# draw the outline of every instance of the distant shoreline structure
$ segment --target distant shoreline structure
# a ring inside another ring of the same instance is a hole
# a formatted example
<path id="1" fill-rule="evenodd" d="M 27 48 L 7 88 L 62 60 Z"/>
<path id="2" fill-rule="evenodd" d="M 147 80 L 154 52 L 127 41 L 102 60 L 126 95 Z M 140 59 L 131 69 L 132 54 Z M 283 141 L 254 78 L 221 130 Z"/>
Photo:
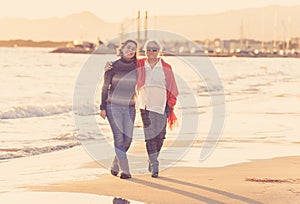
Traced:
<path id="1" fill-rule="evenodd" d="M 235 40 L 227 40 L 223 41 L 219 39 L 216 39 L 212 41 L 194 41 L 194 42 L 186 40 L 161 40 L 162 48 L 162 56 L 191 56 L 214 57 L 287 57 L 300 58 L 299 39 L 287 42 L 286 41 L 266 42 L 245 39 Z M 109 42 L 105 44 L 101 41 L 96 44 L 85 41 L 74 41 L 65 47 L 58 48 L 50 52 L 53 53 L 70 53 L 93 54 L 116 54 L 119 46 L 118 42 Z M 138 50 L 140 55 L 144 55 L 143 46 L 147 38 L 145 32 L 145 39 L 138 38 L 137 40 L 140 46 Z"/>
<path id="2" fill-rule="evenodd" d="M 228 40 L 224 41 L 222 46 L 219 45 L 223 42 L 219 39 L 216 39 L 209 42 L 205 41 L 194 41 L 198 46 L 198 48 L 187 46 L 185 42 L 184 45 L 178 47 L 178 42 L 176 42 L 176 46 L 172 46 L 172 42 L 168 42 L 169 47 L 163 46 L 165 49 L 162 53 L 163 56 L 186 56 L 231 57 L 287 57 L 300 58 L 300 51 L 298 43 L 291 43 L 288 47 L 284 46 L 284 42 L 279 41 L 274 44 L 283 45 L 275 48 L 271 48 L 274 42 L 265 42 L 261 41 L 249 40 L 256 48 L 252 48 L 243 46 L 240 49 L 238 45 L 242 45 L 240 40 Z M 86 41 L 62 41 L 58 42 L 54 41 L 38 41 L 18 39 L 19 40 L 0 40 L 0 47 L 22 47 L 45 48 L 53 48 L 55 49 L 49 52 L 54 53 L 67 53 L 90 54 L 116 54 L 116 48 L 119 46 L 115 44 L 110 44 L 106 45 L 102 42 L 98 45 L 94 43 Z M 224 44 L 235 44 L 235 49 L 230 50 L 225 48 Z M 258 48 L 259 45 L 264 45 L 265 47 Z M 139 54 L 143 54 L 142 49 Z M 268 49 L 267 47 L 268 43 L 270 45 Z"/>
<path id="3" fill-rule="evenodd" d="M 30 40 L 20 39 L 13 39 L 11 40 L 0 40 L 0 47 L 32 47 L 49 48 L 53 48 L 65 46 L 68 42 L 72 42 L 70 41 L 49 41 L 51 40 L 39 41 Z"/>

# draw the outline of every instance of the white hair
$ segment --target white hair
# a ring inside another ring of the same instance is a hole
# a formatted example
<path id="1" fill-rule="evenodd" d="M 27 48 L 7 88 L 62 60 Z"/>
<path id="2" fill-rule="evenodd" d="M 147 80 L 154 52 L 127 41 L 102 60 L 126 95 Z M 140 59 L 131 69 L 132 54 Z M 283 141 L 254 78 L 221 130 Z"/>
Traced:
<path id="1" fill-rule="evenodd" d="M 162 50 L 162 46 L 161 45 L 157 40 L 153 39 L 149 39 L 145 42 L 143 50 L 146 51 L 149 43 L 153 43 L 156 44 L 156 45 L 158 48 L 160 52 Z"/>

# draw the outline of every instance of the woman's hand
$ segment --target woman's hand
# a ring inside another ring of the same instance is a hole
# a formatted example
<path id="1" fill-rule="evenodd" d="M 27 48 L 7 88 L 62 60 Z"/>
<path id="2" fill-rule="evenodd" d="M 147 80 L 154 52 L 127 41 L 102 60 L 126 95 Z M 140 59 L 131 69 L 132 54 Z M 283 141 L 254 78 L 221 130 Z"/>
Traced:
<path id="1" fill-rule="evenodd" d="M 106 110 L 101 110 L 100 112 L 100 116 L 104 119 L 106 118 Z"/>
<path id="2" fill-rule="evenodd" d="M 106 64 L 104 69 L 106 70 L 104 71 L 107 71 L 111 69 L 112 69 L 112 61 L 108 61 Z"/>

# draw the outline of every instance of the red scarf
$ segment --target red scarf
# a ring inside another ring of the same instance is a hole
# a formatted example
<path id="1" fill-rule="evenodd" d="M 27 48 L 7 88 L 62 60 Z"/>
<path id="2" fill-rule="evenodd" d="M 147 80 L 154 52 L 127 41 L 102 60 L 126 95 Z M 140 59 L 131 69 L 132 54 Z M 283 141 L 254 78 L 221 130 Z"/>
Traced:
<path id="1" fill-rule="evenodd" d="M 176 83 L 172 69 L 172 67 L 162 59 L 161 58 L 162 65 L 164 72 L 166 81 L 166 85 L 167 95 L 166 93 L 167 101 L 167 105 L 169 106 L 170 110 L 168 116 L 168 123 L 171 130 L 173 126 L 173 125 L 177 124 L 177 118 L 174 112 L 174 107 L 176 103 L 178 94 L 178 91 Z M 142 58 L 137 60 L 137 70 L 138 76 L 137 83 L 137 87 L 138 91 L 145 83 L 146 77 L 146 72 L 144 64 L 147 59 L 146 58 Z"/>

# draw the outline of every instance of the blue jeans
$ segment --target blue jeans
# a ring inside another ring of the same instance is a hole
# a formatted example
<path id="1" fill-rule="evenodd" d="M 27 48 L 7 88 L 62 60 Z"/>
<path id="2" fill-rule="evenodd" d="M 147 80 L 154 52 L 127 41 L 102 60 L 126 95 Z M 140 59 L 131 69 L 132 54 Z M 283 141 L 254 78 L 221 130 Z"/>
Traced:
<path id="1" fill-rule="evenodd" d="M 130 106 L 118 105 L 110 103 L 106 105 L 106 111 L 107 117 L 113 133 L 114 142 L 114 146 L 116 154 L 116 157 L 113 162 L 112 169 L 119 172 L 119 166 L 123 173 L 129 173 L 129 167 L 126 153 L 130 146 L 132 141 L 134 125 L 135 115 L 136 117 L 136 111 L 134 106 Z"/>

